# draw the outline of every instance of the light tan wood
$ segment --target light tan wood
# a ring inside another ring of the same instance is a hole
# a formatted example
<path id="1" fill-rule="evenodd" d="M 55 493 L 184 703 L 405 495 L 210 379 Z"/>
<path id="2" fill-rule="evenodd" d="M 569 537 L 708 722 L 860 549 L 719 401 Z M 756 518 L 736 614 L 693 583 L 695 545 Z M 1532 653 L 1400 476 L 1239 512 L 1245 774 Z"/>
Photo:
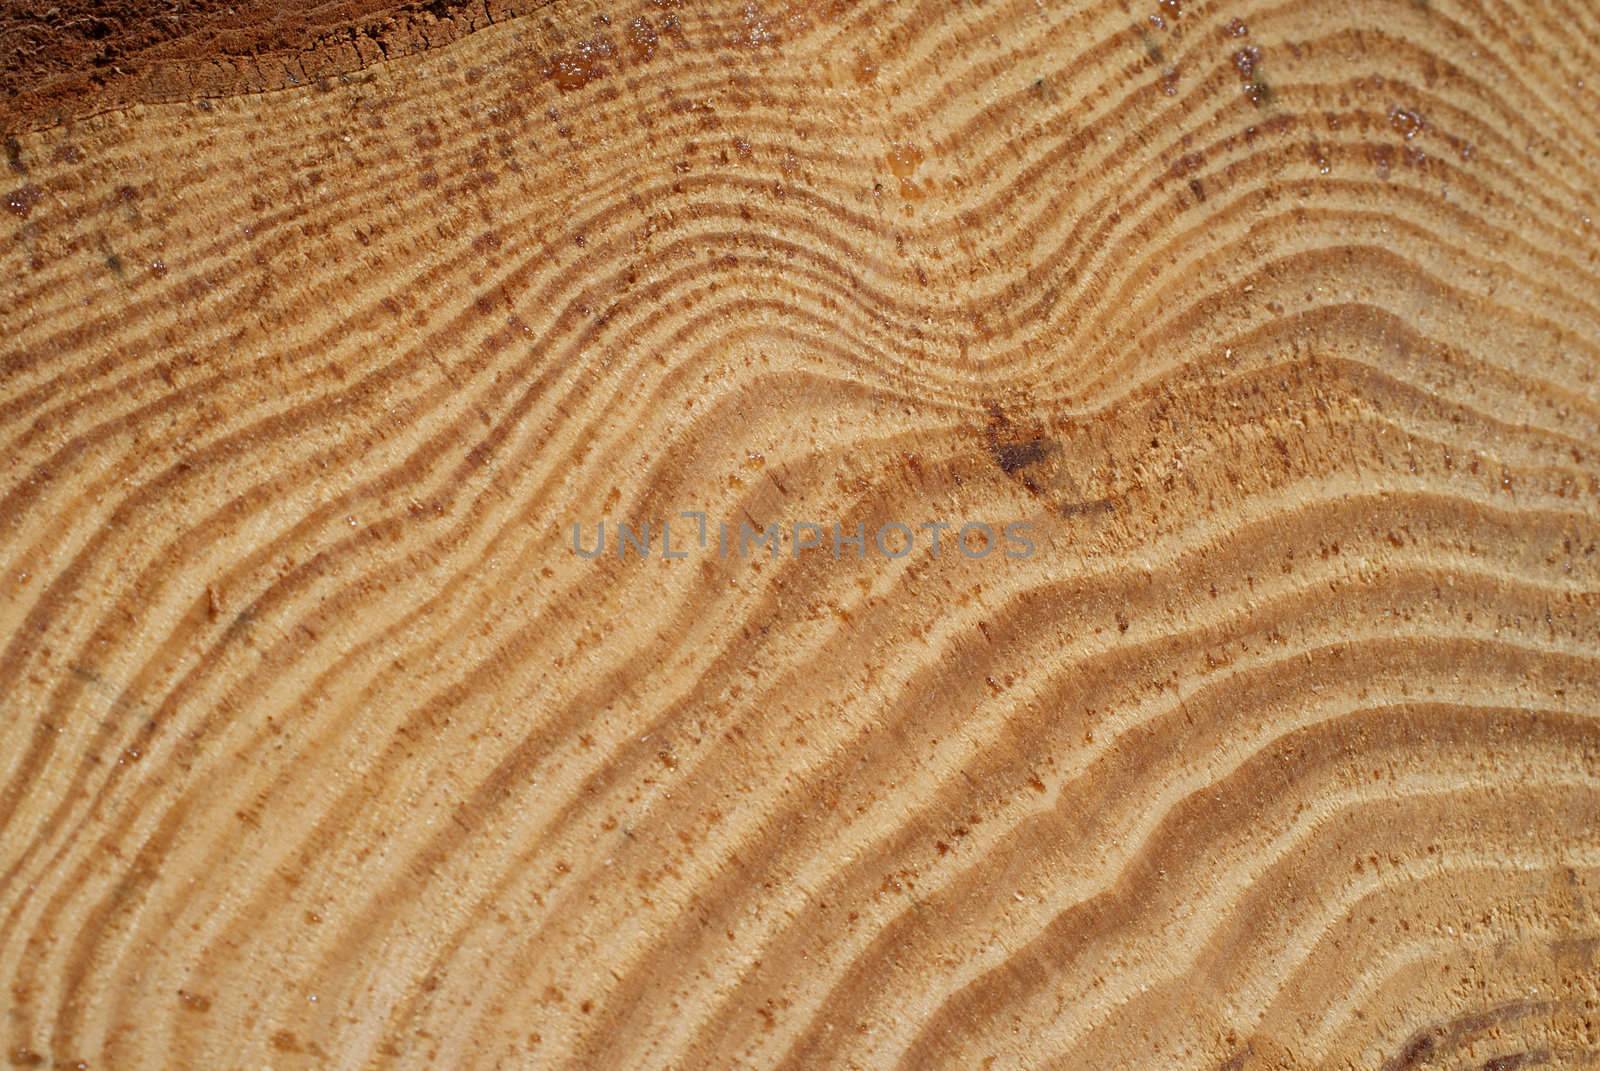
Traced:
<path id="1" fill-rule="evenodd" d="M 122 72 L 113 95 L 12 111 L 0 269 L 0 1042 L 13 1066 L 71 1068 L 1526 1068 L 1600 1063 L 1600 237 L 1600 10 L 1572 0 L 1353 0 L 1349 3 L 561 3 L 392 50 L 304 45 L 318 83 L 247 64 Z M 1037 553 L 731 556 L 578 556 L 570 527 L 674 520 L 690 509 L 731 524 L 1028 523 Z"/>

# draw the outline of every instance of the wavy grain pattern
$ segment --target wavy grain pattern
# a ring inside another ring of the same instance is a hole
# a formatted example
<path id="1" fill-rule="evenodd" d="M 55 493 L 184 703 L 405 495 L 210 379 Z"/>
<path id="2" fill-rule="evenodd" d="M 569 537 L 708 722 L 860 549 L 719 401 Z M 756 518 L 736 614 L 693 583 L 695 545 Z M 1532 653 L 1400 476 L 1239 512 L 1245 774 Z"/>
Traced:
<path id="1" fill-rule="evenodd" d="M 15 9 L 0 17 L 8 179 L 0 256 L 0 1045 L 15 1067 L 1485 1069 L 1600 1065 L 1600 12 L 1570 0 L 771 2 L 346 3 Z M 669 518 L 683 509 L 738 523 L 1026 522 L 1034 556 L 582 558 L 568 546 L 572 523 Z"/>

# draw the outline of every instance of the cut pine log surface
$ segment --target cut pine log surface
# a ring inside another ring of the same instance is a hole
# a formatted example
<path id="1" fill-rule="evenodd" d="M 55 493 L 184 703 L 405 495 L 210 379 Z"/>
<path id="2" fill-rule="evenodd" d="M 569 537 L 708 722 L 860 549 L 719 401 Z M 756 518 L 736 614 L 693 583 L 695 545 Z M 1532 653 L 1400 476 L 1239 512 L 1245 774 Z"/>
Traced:
<path id="1" fill-rule="evenodd" d="M 1582 0 L 699 2 L 349 3 L 313 7 L 17 4 L 0 19 L 5 190 L 0 235 L 0 1056 L 21 1068 L 1367 1069 L 1596 1067 L 1600 1047 L 1600 9 Z M 782 529 L 776 546 L 737 547 L 741 527 Z M 998 546 L 977 555 L 958 528 L 987 524 Z"/>

